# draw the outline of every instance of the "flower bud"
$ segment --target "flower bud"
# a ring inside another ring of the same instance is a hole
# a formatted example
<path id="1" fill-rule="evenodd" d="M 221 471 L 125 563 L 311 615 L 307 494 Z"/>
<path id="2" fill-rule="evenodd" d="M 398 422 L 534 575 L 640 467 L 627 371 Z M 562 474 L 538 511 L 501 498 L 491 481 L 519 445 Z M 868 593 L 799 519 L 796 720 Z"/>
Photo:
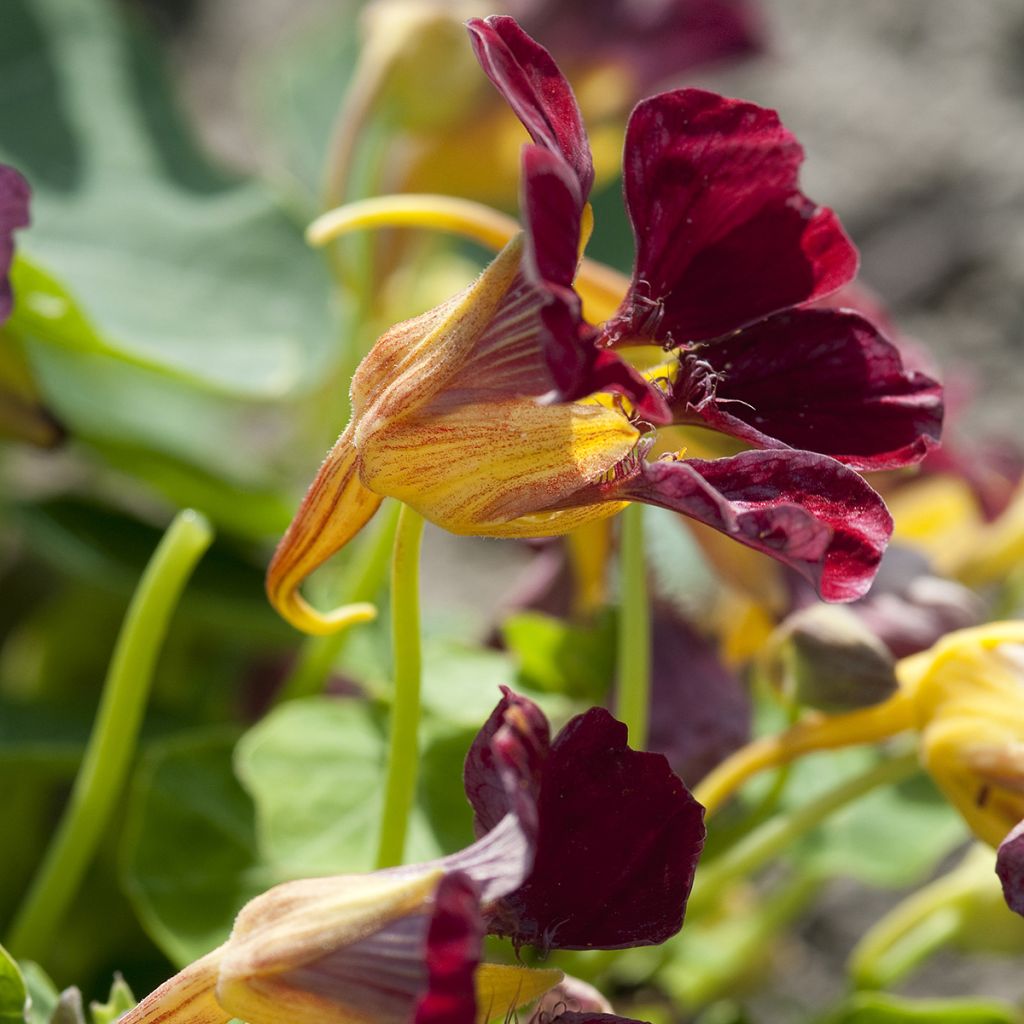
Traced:
<path id="1" fill-rule="evenodd" d="M 783 684 L 800 704 L 826 711 L 845 711 L 877 704 L 892 695 L 897 689 L 894 659 L 884 644 L 848 609 L 839 605 L 812 605 L 790 616 L 778 631 L 772 667 L 774 675 L 781 676 Z"/>

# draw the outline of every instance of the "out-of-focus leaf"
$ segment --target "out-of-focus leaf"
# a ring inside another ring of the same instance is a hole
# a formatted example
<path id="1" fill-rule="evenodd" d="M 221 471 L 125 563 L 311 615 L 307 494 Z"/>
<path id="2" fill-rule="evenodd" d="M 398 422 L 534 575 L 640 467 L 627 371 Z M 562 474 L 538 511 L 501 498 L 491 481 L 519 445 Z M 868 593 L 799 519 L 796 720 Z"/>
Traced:
<path id="1" fill-rule="evenodd" d="M 117 974 L 113 981 L 107 1001 L 103 1003 L 96 1001 L 90 1002 L 90 1013 L 93 1024 L 113 1024 L 121 1015 L 134 1007 L 137 1001 L 130 988 L 121 975 Z"/>
<path id="2" fill-rule="evenodd" d="M 327 151 L 333 128 L 356 62 L 359 40 L 359 19 L 352 0 L 341 0 L 327 15 L 304 27 L 287 40 L 260 66 L 256 93 L 266 130 L 287 183 L 305 209 L 317 213 Z"/>
<path id="3" fill-rule="evenodd" d="M 611 684 L 614 662 L 615 639 L 613 616 L 605 615 L 591 626 L 579 626 L 539 612 L 524 612 L 509 617 L 502 626 L 502 637 L 519 666 L 519 678 L 534 688 L 600 703 Z"/>
<path id="4" fill-rule="evenodd" d="M 246 901 L 272 884 L 258 862 L 254 809 L 251 802 L 233 774 L 231 759 L 235 735 L 217 729 L 171 739 L 151 747 L 142 760 L 133 785 L 122 843 L 122 881 L 146 930 L 174 962 L 181 966 L 208 952 L 226 938 L 236 913 Z"/>
<path id="5" fill-rule="evenodd" d="M 284 216 L 269 193 L 258 184 L 231 182 L 203 164 L 174 114 L 152 45 L 120 22 L 112 5 L 96 0 L 8 0 L 0 56 L 7 86 L 0 107 L 2 157 L 22 170 L 33 185 L 33 227 L 18 239 L 21 250 L 58 277 L 101 337 L 104 350 L 227 393 L 278 399 L 315 380 L 323 371 L 331 340 L 327 309 L 327 280 L 321 259 L 304 245 L 300 230 Z M 40 341 L 96 351 L 96 336 L 63 323 L 68 311 L 55 296 L 20 279 L 18 325 Z"/>
<path id="6" fill-rule="evenodd" d="M 19 702 L 0 699 L 0 768 L 16 765 L 20 773 L 29 768 L 37 768 L 56 775 L 72 775 L 78 766 L 91 726 L 90 709 L 68 707 L 66 703 L 54 704 Z"/>
<path id="7" fill-rule="evenodd" d="M 821 1024 L 1020 1024 L 1024 1018 L 1019 1011 L 1008 1005 L 989 1000 L 975 999 L 935 1000 L 913 1000 L 881 993 L 858 993 L 851 996 L 843 1006 L 825 1018 Z"/>
<path id="8" fill-rule="evenodd" d="M 920 775 L 898 785 L 880 788 L 839 810 L 790 850 L 790 856 L 800 872 L 828 877 L 852 877 L 872 885 L 894 887 L 913 884 L 933 872 L 941 860 L 969 837 L 964 823 L 926 776 Z M 878 755 L 868 750 L 847 750 L 809 758 L 795 766 L 786 791 L 786 804 L 803 804 L 848 777 L 866 769 Z"/>
<path id="9" fill-rule="evenodd" d="M 249 731 L 238 744 L 235 761 L 237 773 L 256 805 L 260 853 L 282 878 L 370 870 L 374 867 L 382 805 L 386 756 L 385 721 L 380 712 L 362 700 L 313 698 L 286 703 Z M 407 859 L 426 860 L 442 852 L 419 805 L 411 819 Z M 423 774 L 435 785 L 434 810 L 440 806 L 439 789 L 447 786 L 461 796 L 461 761 L 453 777 L 439 779 L 437 770 Z M 433 752 L 428 738 L 424 736 L 423 761 L 431 760 Z"/>
<path id="10" fill-rule="evenodd" d="M 23 1024 L 26 1019 L 26 1008 L 28 997 L 28 991 L 23 977 L 16 963 L 3 947 L 0 947 L 0 1024 Z"/>
<path id="11" fill-rule="evenodd" d="M 29 1004 L 25 1019 L 28 1024 L 48 1024 L 59 997 L 59 993 L 55 985 L 43 969 L 34 961 L 23 961 L 20 966 L 28 994 Z"/>
<path id="12" fill-rule="evenodd" d="M 61 992 L 50 1019 L 50 1024 L 86 1024 L 81 990 L 75 986 L 71 986 Z"/>

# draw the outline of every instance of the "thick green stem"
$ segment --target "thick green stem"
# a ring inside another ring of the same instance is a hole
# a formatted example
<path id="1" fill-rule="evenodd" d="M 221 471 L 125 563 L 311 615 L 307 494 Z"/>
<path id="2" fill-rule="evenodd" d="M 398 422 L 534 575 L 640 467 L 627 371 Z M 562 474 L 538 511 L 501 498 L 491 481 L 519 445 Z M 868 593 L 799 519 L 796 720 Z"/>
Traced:
<path id="1" fill-rule="evenodd" d="M 635 749 L 645 749 L 647 744 L 650 695 L 650 663 L 651 629 L 643 528 L 643 506 L 635 503 L 630 505 L 621 513 L 619 614 L 618 619 L 617 670 L 618 717 L 627 725 L 630 744 Z"/>
<path id="2" fill-rule="evenodd" d="M 126 774 L 133 758 L 158 653 L 166 634 L 168 623 L 194 567 L 211 542 L 214 534 L 204 517 L 188 509 L 177 516 L 162 539 L 141 578 L 121 628 L 106 677 L 98 713 L 64 816 L 13 924 L 8 947 L 21 959 L 46 960 L 50 939 L 90 863 L 123 788 Z"/>
<path id="3" fill-rule="evenodd" d="M 690 914 L 698 914 L 712 906 L 732 882 L 751 873 L 782 852 L 837 811 L 877 788 L 902 781 L 920 768 L 916 751 L 876 764 L 863 773 L 845 781 L 800 808 L 777 816 L 739 841 L 719 857 L 698 871 L 688 906 Z"/>
<path id="4" fill-rule="evenodd" d="M 419 563 L 423 524 L 423 518 L 409 506 L 402 506 L 395 539 L 391 584 L 391 606 L 394 686 L 391 716 L 390 742 L 384 803 L 377 860 L 378 867 L 390 867 L 402 864 L 409 820 L 415 797 L 419 760 L 418 740 L 421 670 L 419 593 Z"/>
<path id="5" fill-rule="evenodd" d="M 344 605 L 374 601 L 386 577 L 401 505 L 397 502 L 387 501 L 371 534 L 363 540 L 346 575 L 337 604 Z M 339 657 L 351 635 L 349 629 L 334 634 L 307 638 L 303 643 L 294 667 L 279 690 L 275 703 L 316 695 L 322 692 Z"/>

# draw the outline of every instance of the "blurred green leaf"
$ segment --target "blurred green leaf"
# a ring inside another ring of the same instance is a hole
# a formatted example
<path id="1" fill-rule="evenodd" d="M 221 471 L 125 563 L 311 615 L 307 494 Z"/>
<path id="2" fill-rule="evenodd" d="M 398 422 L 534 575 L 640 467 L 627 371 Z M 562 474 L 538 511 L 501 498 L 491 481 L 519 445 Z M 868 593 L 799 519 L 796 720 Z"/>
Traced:
<path id="1" fill-rule="evenodd" d="M 602 700 L 613 680 L 615 644 L 614 617 L 611 613 L 603 614 L 593 625 L 581 626 L 538 612 L 524 612 L 509 617 L 502 625 L 503 640 L 518 664 L 520 680 L 535 688 L 597 703 Z"/>
<path id="2" fill-rule="evenodd" d="M 840 809 L 790 851 L 790 858 L 802 873 L 831 877 L 851 877 L 875 886 L 898 887 L 912 884 L 931 874 L 945 857 L 969 838 L 963 821 L 923 773 L 900 784 L 881 788 Z M 865 770 L 878 754 L 868 750 L 846 750 L 808 758 L 794 766 L 786 791 L 786 805 L 802 804 L 845 778 Z"/>
<path id="3" fill-rule="evenodd" d="M 103 1003 L 96 1001 L 90 1002 L 90 1013 L 93 1024 L 113 1024 L 121 1015 L 134 1007 L 137 1001 L 134 995 L 122 976 L 118 973 L 113 981 L 107 1001 Z"/>
<path id="4" fill-rule="evenodd" d="M 843 1006 L 823 1019 L 822 1024 L 911 1024 L 931 1022 L 935 1024 L 1019 1024 L 1024 1018 L 1019 1011 L 1007 1005 L 987 1000 L 964 999 L 946 1000 L 912 1000 L 880 993 L 856 993 Z"/>
<path id="5" fill-rule="evenodd" d="M 185 735 L 153 745 L 142 759 L 133 785 L 122 842 L 122 881 L 146 930 L 177 965 L 183 966 L 220 944 L 228 935 L 234 916 L 246 901 L 272 884 L 258 862 L 254 809 L 251 802 L 233 774 L 231 758 L 236 734 L 218 730 Z"/>
<path id="6" fill-rule="evenodd" d="M 228 393 L 278 399 L 316 380 L 330 354 L 331 334 L 326 299 L 328 284 L 322 260 L 305 246 L 300 229 L 281 212 L 269 191 L 255 183 L 234 182 L 205 165 L 176 115 L 151 42 L 119 21 L 115 7 L 100 0 L 7 0 L 0 61 L 7 85 L 0 107 L 0 136 L 4 158 L 22 169 L 34 187 L 33 227 L 18 239 L 25 254 L 58 277 L 85 315 L 72 314 L 53 288 L 20 278 L 19 325 L 40 341 L 90 351 L 101 350 Z"/>
<path id="7" fill-rule="evenodd" d="M 40 966 L 32 961 L 23 961 L 20 965 L 29 998 L 29 1007 L 25 1018 L 28 1024 L 48 1024 L 59 997 L 59 993 L 54 983 Z"/>
<path id="8" fill-rule="evenodd" d="M 28 993 L 24 979 L 16 963 L 4 948 L 0 945 L 0 1024 L 23 1024 L 27 1018 L 26 1009 Z"/>

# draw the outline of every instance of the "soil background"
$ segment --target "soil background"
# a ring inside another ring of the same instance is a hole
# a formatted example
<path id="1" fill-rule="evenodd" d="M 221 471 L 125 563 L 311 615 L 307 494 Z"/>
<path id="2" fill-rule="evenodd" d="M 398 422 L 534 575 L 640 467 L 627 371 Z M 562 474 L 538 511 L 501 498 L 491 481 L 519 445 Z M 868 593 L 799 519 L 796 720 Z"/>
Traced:
<path id="1" fill-rule="evenodd" d="M 769 38 L 769 53 L 741 65 L 691 76 L 687 81 L 775 107 L 808 151 L 803 180 L 808 195 L 835 208 L 862 251 L 862 278 L 888 302 L 901 330 L 925 343 L 937 357 L 948 383 L 976 388 L 974 402 L 959 414 L 958 428 L 1019 439 L 1024 387 L 1024 3 L 1018 0 L 767 0 L 762 5 Z M 268 151 L 246 91 L 246 69 L 290 32 L 331 11 L 329 0 L 131 0 L 165 37 L 186 105 L 209 148 L 230 166 L 259 167 Z M 840 995 L 844 988 L 844 961 L 852 945 L 894 898 L 850 883 L 834 883 L 774 959 L 767 987 L 746 1006 L 753 1022 L 794 1024 Z M 1019 960 L 940 955 L 899 990 L 929 996 L 974 994 L 1020 1000 L 1024 992 Z M 427 546 L 439 561 L 445 558 L 445 540 L 439 533 Z M 478 576 L 499 589 L 508 579 L 500 572 Z M 474 594 L 474 602 L 498 599 L 500 589 L 491 595 Z M 460 538 L 460 560 L 466 562 L 467 544 Z"/>

